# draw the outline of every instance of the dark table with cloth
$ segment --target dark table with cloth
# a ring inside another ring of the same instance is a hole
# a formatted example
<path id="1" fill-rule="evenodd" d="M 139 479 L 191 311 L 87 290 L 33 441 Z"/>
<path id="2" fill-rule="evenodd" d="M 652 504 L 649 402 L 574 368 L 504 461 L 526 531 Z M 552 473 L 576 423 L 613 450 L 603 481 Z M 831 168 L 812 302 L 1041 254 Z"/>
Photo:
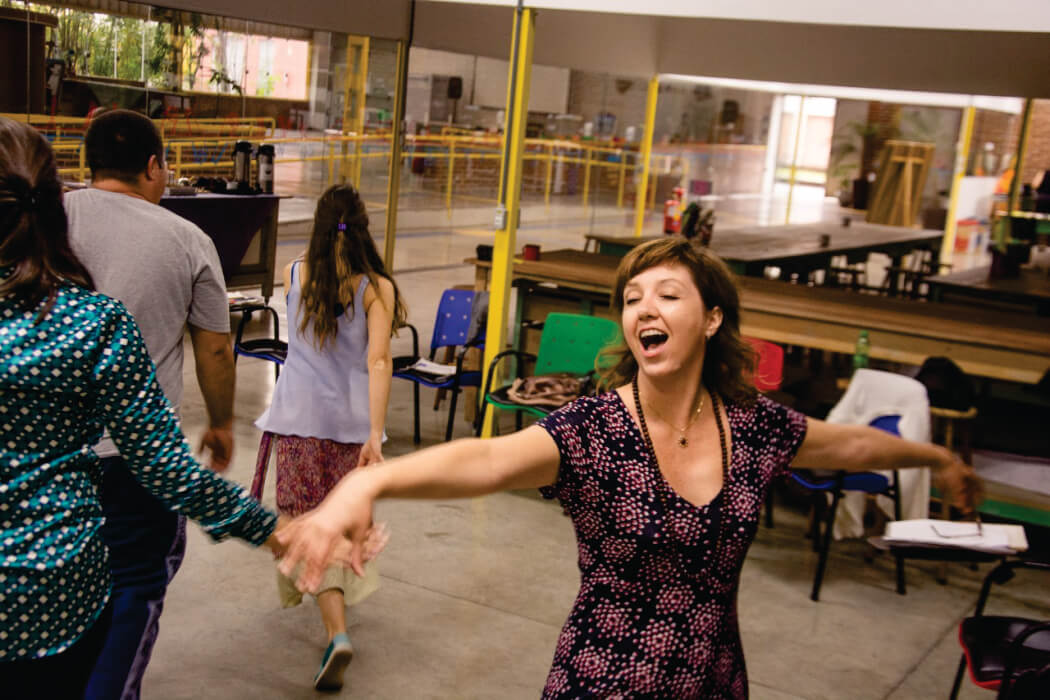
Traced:
<path id="1" fill-rule="evenodd" d="M 161 200 L 160 205 L 197 225 L 213 240 L 218 253 L 227 287 L 258 286 L 262 287 L 262 296 L 268 299 L 272 294 L 275 262 L 277 222 L 280 196 L 271 194 L 248 195 L 199 194 L 188 196 L 166 196 Z M 247 260 L 246 256 L 257 234 L 259 235 L 258 259 Z"/>

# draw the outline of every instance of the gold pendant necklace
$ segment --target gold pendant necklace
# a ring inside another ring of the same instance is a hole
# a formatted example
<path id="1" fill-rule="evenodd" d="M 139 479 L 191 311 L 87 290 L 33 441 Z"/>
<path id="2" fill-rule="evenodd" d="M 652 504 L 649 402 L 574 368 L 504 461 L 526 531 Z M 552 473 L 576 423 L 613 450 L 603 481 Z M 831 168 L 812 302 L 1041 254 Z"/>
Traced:
<path id="1" fill-rule="evenodd" d="M 703 390 L 701 387 L 700 401 L 699 405 L 684 428 L 679 428 L 665 418 L 654 406 L 650 405 L 650 409 L 664 422 L 680 434 L 677 443 L 679 447 L 684 448 L 688 446 L 689 442 L 686 436 L 686 432 L 690 429 L 700 416 L 704 406 L 704 397 Z"/>

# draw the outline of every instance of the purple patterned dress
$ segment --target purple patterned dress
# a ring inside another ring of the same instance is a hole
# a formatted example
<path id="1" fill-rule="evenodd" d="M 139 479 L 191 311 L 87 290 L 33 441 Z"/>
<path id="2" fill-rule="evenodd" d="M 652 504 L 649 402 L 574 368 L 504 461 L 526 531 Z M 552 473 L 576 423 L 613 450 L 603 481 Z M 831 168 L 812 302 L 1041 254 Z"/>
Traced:
<path id="1" fill-rule="evenodd" d="M 539 421 L 559 446 L 561 465 L 557 484 L 540 489 L 546 498 L 558 498 L 573 521 L 579 545 L 580 590 L 558 642 L 543 698 L 747 698 L 748 685 L 736 614 L 737 584 L 746 553 L 757 531 L 759 516 L 771 480 L 785 473 L 805 435 L 806 417 L 761 396 L 751 408 L 723 403 L 728 413 L 732 452 L 728 482 L 711 503 L 698 508 L 677 495 L 663 477 L 633 418 L 616 391 L 594 398 L 582 398 Z M 715 546 L 719 532 L 723 542 Z"/>

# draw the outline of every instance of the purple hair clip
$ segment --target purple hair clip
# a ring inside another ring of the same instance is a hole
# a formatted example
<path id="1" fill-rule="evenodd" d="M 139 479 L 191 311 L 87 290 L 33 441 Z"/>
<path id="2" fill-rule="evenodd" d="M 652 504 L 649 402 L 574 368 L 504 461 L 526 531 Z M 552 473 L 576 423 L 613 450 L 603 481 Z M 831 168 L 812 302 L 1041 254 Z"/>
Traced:
<path id="1" fill-rule="evenodd" d="M 336 228 L 340 231 L 346 231 L 347 227 L 346 223 L 339 223 Z"/>

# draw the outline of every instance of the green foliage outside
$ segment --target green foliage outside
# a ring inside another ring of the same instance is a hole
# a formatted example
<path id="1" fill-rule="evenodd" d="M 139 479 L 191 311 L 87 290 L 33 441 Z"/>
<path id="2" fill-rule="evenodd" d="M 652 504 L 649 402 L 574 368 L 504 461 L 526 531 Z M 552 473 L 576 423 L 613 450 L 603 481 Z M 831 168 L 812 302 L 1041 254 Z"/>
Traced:
<path id="1" fill-rule="evenodd" d="M 922 142 L 934 143 L 941 124 L 941 113 L 935 109 L 914 108 L 904 112 L 899 126 L 874 124 L 858 121 L 850 121 L 836 131 L 832 143 L 829 166 L 829 178 L 840 183 L 841 187 L 847 187 L 852 178 L 865 176 L 862 166 L 871 167 L 870 163 L 861 164 L 860 159 L 865 156 L 872 160 L 876 157 L 873 145 L 892 139 L 900 139 Z"/>
<path id="2" fill-rule="evenodd" d="M 106 77 L 135 81 L 145 79 L 153 86 L 162 85 L 171 66 L 170 25 L 127 17 L 123 17 L 30 3 L 29 11 L 54 16 L 58 22 L 57 28 L 49 28 L 48 41 L 53 43 L 51 57 L 68 59 L 70 50 L 75 64 L 66 70 L 77 75 Z M 26 9 L 22 3 L 11 0 L 0 0 L 0 6 L 21 10 Z M 143 70 L 143 38 L 146 42 L 146 71 Z"/>
<path id="3" fill-rule="evenodd" d="M 160 89 L 192 89 L 206 57 L 214 52 L 218 77 L 212 76 L 208 83 L 218 92 L 241 93 L 239 82 L 220 69 L 224 57 L 223 46 L 226 32 L 221 32 L 210 42 L 206 36 L 203 16 L 197 13 L 190 14 L 188 23 L 173 22 L 170 14 L 159 21 L 148 21 L 140 19 L 30 3 L 28 10 L 57 18 L 58 27 L 48 29 L 49 57 L 71 60 L 72 64 L 67 64 L 67 75 L 104 77 L 132 81 L 145 81 L 149 86 Z M 14 0 L 0 0 L 0 6 L 25 11 L 24 3 Z M 176 84 L 181 74 L 182 86 Z"/>

